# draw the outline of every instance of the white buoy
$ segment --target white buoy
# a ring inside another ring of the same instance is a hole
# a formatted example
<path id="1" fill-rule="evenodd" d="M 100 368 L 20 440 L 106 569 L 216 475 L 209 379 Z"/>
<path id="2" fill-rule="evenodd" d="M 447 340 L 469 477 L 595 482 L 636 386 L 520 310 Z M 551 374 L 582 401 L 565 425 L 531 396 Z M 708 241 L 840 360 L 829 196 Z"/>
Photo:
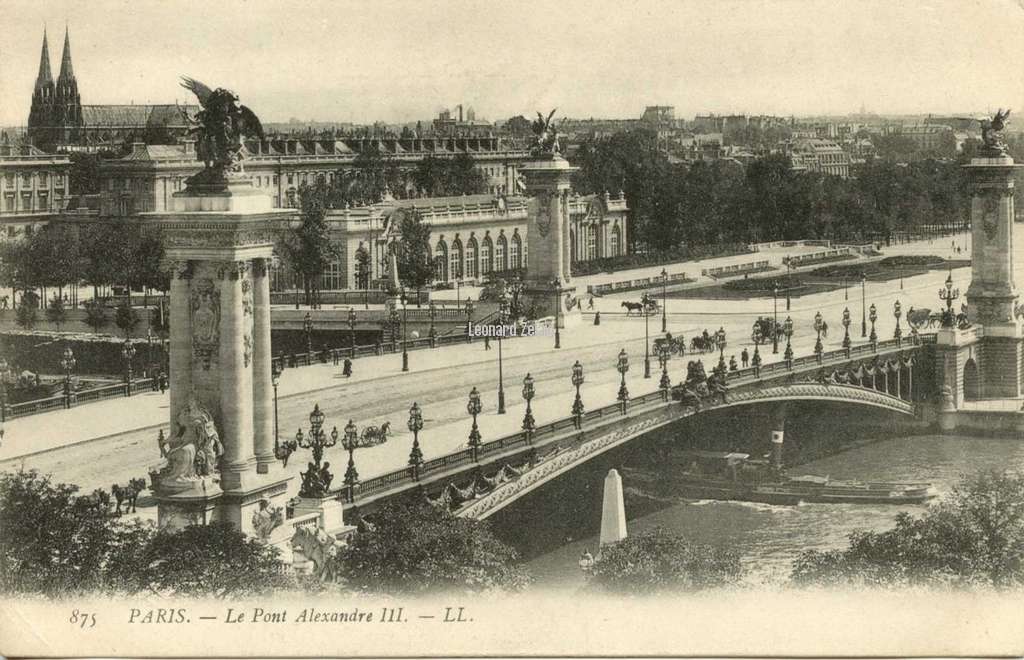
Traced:
<path id="1" fill-rule="evenodd" d="M 604 485 L 602 517 L 600 539 L 600 546 L 616 543 L 626 538 L 627 532 L 622 481 L 621 477 L 616 469 L 611 469 L 605 478 Z"/>

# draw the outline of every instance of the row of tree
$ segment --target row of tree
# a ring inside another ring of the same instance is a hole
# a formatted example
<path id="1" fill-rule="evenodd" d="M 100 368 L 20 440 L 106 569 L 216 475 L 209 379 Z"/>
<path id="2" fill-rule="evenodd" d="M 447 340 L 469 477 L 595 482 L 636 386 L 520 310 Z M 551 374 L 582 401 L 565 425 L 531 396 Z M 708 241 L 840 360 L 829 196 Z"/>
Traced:
<path id="1" fill-rule="evenodd" d="M 584 193 L 624 189 L 631 208 L 631 242 L 647 251 L 673 250 L 682 246 L 798 239 L 826 239 L 861 242 L 890 239 L 895 233 L 926 233 L 963 227 L 968 218 L 969 190 L 964 172 L 956 161 L 921 160 L 904 164 L 878 158 L 854 168 L 848 180 L 813 172 L 795 172 L 787 155 L 774 154 L 759 158 L 744 168 L 728 160 L 677 164 L 657 148 L 656 134 L 640 128 L 583 144 L 578 155 L 575 188 Z"/>

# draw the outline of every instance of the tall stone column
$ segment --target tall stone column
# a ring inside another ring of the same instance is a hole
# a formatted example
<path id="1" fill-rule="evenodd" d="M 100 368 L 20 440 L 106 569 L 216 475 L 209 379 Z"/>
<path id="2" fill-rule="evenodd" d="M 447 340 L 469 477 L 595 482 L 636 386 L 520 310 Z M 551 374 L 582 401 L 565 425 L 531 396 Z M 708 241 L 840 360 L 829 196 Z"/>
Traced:
<path id="1" fill-rule="evenodd" d="M 186 406 L 192 388 L 191 367 L 192 356 L 191 343 L 190 295 L 190 283 L 192 275 L 192 263 L 186 260 L 175 262 L 170 285 L 169 326 L 170 331 L 169 344 L 170 425 L 172 437 L 177 431 L 176 424 L 181 410 Z"/>
<path id="2" fill-rule="evenodd" d="M 222 486 L 225 490 L 241 488 L 244 477 L 254 466 L 253 382 L 250 364 L 252 340 L 251 313 L 246 310 L 246 305 L 251 305 L 251 281 L 248 274 L 248 262 L 232 261 L 224 264 L 218 272 L 221 306 L 219 356 L 219 382 L 224 451 L 222 475 Z"/>
<path id="3" fill-rule="evenodd" d="M 267 474 L 277 463 L 274 452 L 275 440 L 273 387 L 272 383 L 271 320 L 270 290 L 268 269 L 270 260 L 263 258 L 257 258 L 252 261 L 253 327 L 252 365 L 254 420 L 254 449 L 257 462 L 257 471 L 261 474 Z"/>

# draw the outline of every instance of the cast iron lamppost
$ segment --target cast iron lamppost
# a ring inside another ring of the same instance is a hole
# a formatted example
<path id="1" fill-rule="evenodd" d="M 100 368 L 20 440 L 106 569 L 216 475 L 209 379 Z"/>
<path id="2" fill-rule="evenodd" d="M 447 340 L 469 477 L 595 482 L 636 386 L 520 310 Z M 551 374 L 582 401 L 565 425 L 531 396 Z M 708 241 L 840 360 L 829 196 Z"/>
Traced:
<path id="1" fill-rule="evenodd" d="M 945 287 L 939 289 L 938 295 L 940 299 L 946 303 L 946 309 L 942 321 L 943 327 L 955 327 L 955 316 L 952 309 L 953 301 L 959 298 L 960 293 L 958 288 L 954 288 L 951 273 L 950 271 L 945 281 Z"/>
<path id="2" fill-rule="evenodd" d="M 275 456 L 278 454 L 280 446 L 279 437 L 278 393 L 280 374 L 280 369 L 276 364 L 272 364 L 271 379 L 271 383 L 273 388 L 274 398 L 274 429 L 275 451 Z"/>
<path id="3" fill-rule="evenodd" d="M 308 365 L 311 361 L 313 351 L 312 346 L 312 341 L 313 321 L 310 312 L 307 312 L 304 317 L 303 324 L 307 349 L 307 356 L 306 360 Z"/>
<path id="4" fill-rule="evenodd" d="M 876 307 L 873 303 L 869 308 L 868 314 L 869 314 L 868 318 L 871 324 L 871 328 L 869 338 L 870 343 L 874 346 L 876 345 L 878 340 L 875 328 L 875 324 L 877 320 L 877 311 Z"/>
<path id="5" fill-rule="evenodd" d="M 409 456 L 408 463 L 412 470 L 414 480 L 418 481 L 419 475 L 419 470 L 423 463 L 423 454 L 418 441 L 418 433 L 423 427 L 422 411 L 415 401 L 409 412 L 408 426 L 409 430 L 413 433 L 414 439 L 413 445 Z"/>
<path id="6" fill-rule="evenodd" d="M 625 380 L 625 375 L 629 369 L 629 361 L 628 356 L 623 347 L 618 355 L 618 360 L 616 368 L 619 372 L 621 376 L 620 386 L 617 397 L 621 404 L 621 411 L 623 415 L 626 414 L 627 407 L 627 403 L 629 399 L 629 394 Z"/>
<path id="7" fill-rule="evenodd" d="M 667 369 L 668 363 L 671 358 L 671 351 L 666 342 L 659 346 L 658 357 L 662 372 L 659 385 L 663 392 L 664 401 L 668 401 L 669 394 L 669 390 L 671 383 Z"/>
<path id="8" fill-rule="evenodd" d="M 472 335 L 470 331 L 470 325 L 472 320 L 472 316 L 474 309 L 474 305 L 472 299 L 467 297 L 465 307 L 465 311 L 467 319 L 467 328 L 466 332 L 467 336 L 467 342 L 472 342 Z"/>
<path id="9" fill-rule="evenodd" d="M 522 395 L 527 405 L 525 414 L 522 423 L 522 427 L 526 434 L 528 444 L 532 444 L 532 434 L 536 427 L 534 418 L 531 407 L 531 401 L 535 394 L 534 383 L 532 376 L 528 373 L 523 381 Z"/>
<path id="10" fill-rule="evenodd" d="M 791 317 L 787 317 L 783 325 L 783 332 L 786 337 L 786 347 L 784 353 L 784 358 L 787 362 L 790 369 L 793 358 L 793 352 L 791 344 L 791 338 L 793 334 L 794 324 Z"/>
<path id="11" fill-rule="evenodd" d="M 391 351 L 396 353 L 398 344 L 398 338 L 401 322 L 401 317 L 396 307 L 389 311 L 389 325 L 391 329 L 391 345 Z"/>
<path id="12" fill-rule="evenodd" d="M 152 356 L 152 348 L 154 335 L 150 326 L 147 330 L 147 353 L 146 357 L 147 363 L 147 370 L 151 378 L 154 378 L 154 384 L 156 381 L 156 377 L 154 373 L 154 366 Z"/>
<path id="13" fill-rule="evenodd" d="M 348 451 L 349 455 L 348 463 L 344 477 L 344 483 L 348 491 L 348 497 L 350 503 L 354 500 L 354 491 L 359 482 L 359 477 L 354 460 L 354 450 L 359 447 L 359 441 L 358 430 L 353 420 L 350 419 L 344 429 L 342 437 L 343 448 Z"/>
<path id="14" fill-rule="evenodd" d="M 761 363 L 761 358 L 759 354 L 759 345 L 765 340 L 761 329 L 761 325 L 755 321 L 753 325 L 751 338 L 755 348 L 753 355 L 751 359 L 751 364 L 754 368 L 756 377 L 759 374 L 759 370 Z"/>
<path id="15" fill-rule="evenodd" d="M 469 394 L 467 406 L 467 412 L 471 415 L 473 420 L 468 442 L 472 452 L 474 462 L 477 460 L 478 452 L 481 442 L 481 435 L 478 427 L 477 418 L 482 409 L 482 406 L 479 393 L 475 385 Z"/>
<path id="16" fill-rule="evenodd" d="M 816 332 L 816 342 L 814 348 L 814 352 L 819 363 L 822 361 L 823 347 L 821 340 L 821 335 L 824 325 L 823 318 L 819 310 L 814 316 L 813 327 Z"/>
<path id="17" fill-rule="evenodd" d="M 668 274 L 665 268 L 661 271 L 662 283 L 662 323 L 661 332 L 663 333 L 667 332 L 667 288 Z"/>
<path id="18" fill-rule="evenodd" d="M 355 359 L 355 332 L 356 314 L 353 307 L 350 307 L 348 314 L 348 322 L 350 330 L 350 358 Z"/>
<path id="19" fill-rule="evenodd" d="M 777 284 L 773 286 L 773 317 L 772 340 L 773 347 L 772 348 L 772 354 L 778 354 L 778 338 L 779 330 L 777 302 L 778 292 L 778 288 Z"/>
<path id="20" fill-rule="evenodd" d="M 561 298 L 560 283 L 557 277 L 551 281 L 555 297 L 555 344 L 553 348 L 560 349 L 560 337 L 559 322 L 561 302 Z"/>
<path id="21" fill-rule="evenodd" d="M 649 314 L 646 308 L 643 311 L 645 322 L 645 349 L 644 372 L 644 378 L 648 380 L 651 376 L 649 348 Z"/>
<path id="22" fill-rule="evenodd" d="M 866 273 L 862 272 L 861 276 L 862 292 L 862 338 L 867 337 L 867 326 L 865 313 L 866 307 Z"/>
<path id="23" fill-rule="evenodd" d="M 576 391 L 575 399 L 572 408 L 572 413 L 574 417 L 574 422 L 577 430 L 581 430 L 582 418 L 584 411 L 584 405 L 581 398 L 580 392 L 580 388 L 584 381 L 584 374 L 583 367 L 577 359 L 572 368 L 572 374 L 571 381 Z"/>
<path id="24" fill-rule="evenodd" d="M 718 343 L 720 351 L 720 358 L 717 369 L 722 376 L 726 375 L 728 371 L 724 357 L 724 351 L 727 345 L 726 334 L 723 327 L 720 326 L 720 329 L 715 333 Z"/>
<path id="25" fill-rule="evenodd" d="M 508 299 L 503 291 L 499 300 L 498 318 L 499 330 L 497 337 L 498 341 L 499 382 L 498 393 L 498 414 L 506 414 L 503 384 L 503 365 L 502 342 L 503 335 L 508 313 Z"/>
<path id="26" fill-rule="evenodd" d="M 72 392 L 71 385 L 71 374 L 76 364 L 76 360 L 71 347 L 66 347 L 63 352 L 60 364 L 64 371 L 64 389 L 65 407 L 70 409 Z M 0 365 L 0 379 L 6 380 L 7 363 L 4 360 Z M 5 399 L 0 405 L 5 405 Z M 3 384 L 0 384 L 0 388 L 2 388 Z"/>
<path id="27" fill-rule="evenodd" d="M 407 300 L 404 289 L 401 296 L 402 308 L 402 354 L 402 372 L 409 372 L 409 358 L 407 348 Z M 468 309 L 471 301 L 467 301 L 467 307 Z"/>
<path id="28" fill-rule="evenodd" d="M 787 276 L 786 297 L 786 312 L 790 311 L 791 307 L 791 299 L 790 294 L 792 281 L 791 280 L 792 272 L 795 267 L 792 262 L 792 257 L 786 257 Z"/>
<path id="29" fill-rule="evenodd" d="M 844 327 L 844 338 L 841 346 L 846 350 L 848 355 L 851 345 L 851 341 L 849 333 L 849 327 L 851 323 L 851 315 L 848 307 L 844 309 L 842 317 L 842 324 Z"/>
<path id="30" fill-rule="evenodd" d="M 296 446 L 312 450 L 313 464 L 305 474 L 299 493 L 301 497 L 321 497 L 325 495 L 328 484 L 324 483 L 325 466 L 321 465 L 324 449 L 335 446 L 340 436 L 335 426 L 329 435 L 323 431 L 325 416 L 316 403 L 314 409 L 310 414 L 309 419 L 310 427 L 308 435 L 303 434 L 301 427 L 297 432 L 295 438 Z"/>
<path id="31" fill-rule="evenodd" d="M 122 348 L 122 356 L 125 362 L 126 395 L 130 397 L 132 394 L 132 380 L 133 374 L 131 361 L 135 355 L 136 351 L 130 340 L 126 339 Z"/>
<path id="32" fill-rule="evenodd" d="M 10 372 L 9 365 L 6 359 L 0 356 L 0 422 L 6 422 L 6 382 Z"/>
<path id="33" fill-rule="evenodd" d="M 901 303 L 898 299 L 894 304 L 893 312 L 896 320 L 896 325 L 894 333 L 894 338 L 897 342 L 897 346 L 901 345 L 902 331 L 900 324 L 900 320 L 902 313 Z"/>
<path id="34" fill-rule="evenodd" d="M 430 344 L 432 348 L 435 346 L 436 338 L 436 329 L 435 325 L 436 311 L 436 305 L 434 301 L 430 299 L 428 306 L 428 310 L 430 321 L 430 325 L 428 335 L 430 339 Z"/>

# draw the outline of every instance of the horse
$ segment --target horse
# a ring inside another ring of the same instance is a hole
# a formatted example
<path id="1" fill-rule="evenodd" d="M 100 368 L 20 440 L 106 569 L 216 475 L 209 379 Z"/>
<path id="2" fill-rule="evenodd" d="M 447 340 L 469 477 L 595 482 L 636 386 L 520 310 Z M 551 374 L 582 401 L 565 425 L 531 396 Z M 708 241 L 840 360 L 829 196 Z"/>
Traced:
<path id="1" fill-rule="evenodd" d="M 626 308 L 626 315 L 629 316 L 634 312 L 636 312 L 642 316 L 645 311 L 645 307 L 643 303 L 640 303 L 628 301 L 622 301 L 621 306 Z"/>
<path id="2" fill-rule="evenodd" d="M 380 444 L 386 442 L 390 434 L 390 422 L 386 421 L 379 427 L 371 425 L 364 428 L 360 437 L 362 446 L 368 446 Z"/>
<path id="3" fill-rule="evenodd" d="M 709 352 L 714 350 L 716 341 L 713 337 L 706 340 L 703 336 L 697 335 L 692 338 L 690 342 L 691 352 L 704 353 Z"/>
<path id="4" fill-rule="evenodd" d="M 110 494 L 101 488 L 97 488 L 89 495 L 78 498 L 89 507 L 94 508 L 103 513 L 109 512 L 110 498 Z"/>
<path id="5" fill-rule="evenodd" d="M 293 550 L 298 550 L 305 558 L 313 563 L 313 574 L 322 581 L 332 580 L 334 576 L 333 558 L 337 555 L 338 548 L 336 539 L 319 527 L 300 526 L 296 529 L 291 541 Z"/>
<path id="6" fill-rule="evenodd" d="M 146 480 L 143 478 L 132 478 L 127 485 L 123 487 L 118 484 L 112 484 L 111 491 L 114 496 L 116 502 L 115 513 L 120 516 L 122 514 L 121 507 L 123 503 L 125 507 L 124 513 L 135 513 L 138 495 L 146 488 Z"/>

